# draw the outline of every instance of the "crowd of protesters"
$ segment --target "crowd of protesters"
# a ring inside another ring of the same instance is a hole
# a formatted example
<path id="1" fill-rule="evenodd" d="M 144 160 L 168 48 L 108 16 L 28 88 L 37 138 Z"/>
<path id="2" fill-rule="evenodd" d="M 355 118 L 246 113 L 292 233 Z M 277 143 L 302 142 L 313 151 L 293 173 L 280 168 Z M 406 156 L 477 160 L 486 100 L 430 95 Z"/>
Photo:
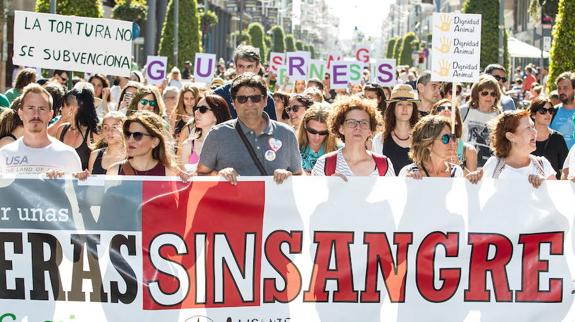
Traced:
<path id="1" fill-rule="evenodd" d="M 179 176 L 183 181 L 194 175 L 217 175 L 236 185 L 238 176 L 272 176 L 279 184 L 292 175 L 338 176 L 346 180 L 350 176 L 404 176 L 416 179 L 427 177 L 466 177 L 473 183 L 485 178 L 524 178 L 537 187 L 545 180 L 575 178 L 575 73 L 565 72 L 556 79 L 557 92 L 545 93 L 547 79 L 545 70 L 531 66 L 510 73 L 497 63 L 487 66 L 477 82 L 468 87 L 457 84 L 454 98 L 451 84 L 432 81 L 430 72 L 419 72 L 413 68 L 398 68 L 397 86 L 389 88 L 370 81 L 369 69 L 364 69 L 362 82 L 343 89 L 331 90 L 329 73 L 322 79 L 278 83 L 277 76 L 262 65 L 258 49 L 241 44 L 236 50 L 230 67 L 220 59 L 215 77 L 210 84 L 195 83 L 187 61 L 182 72 L 174 67 L 162 85 L 149 85 L 140 72 L 132 72 L 131 77 L 110 77 L 98 74 L 82 79 L 71 79 L 70 72 L 55 70 L 49 79 L 38 78 L 35 69 L 22 69 L 18 74 L 12 88 L 0 96 L 0 171 L 4 174 L 45 174 L 55 178 L 67 173 L 83 179 L 90 175 Z"/>

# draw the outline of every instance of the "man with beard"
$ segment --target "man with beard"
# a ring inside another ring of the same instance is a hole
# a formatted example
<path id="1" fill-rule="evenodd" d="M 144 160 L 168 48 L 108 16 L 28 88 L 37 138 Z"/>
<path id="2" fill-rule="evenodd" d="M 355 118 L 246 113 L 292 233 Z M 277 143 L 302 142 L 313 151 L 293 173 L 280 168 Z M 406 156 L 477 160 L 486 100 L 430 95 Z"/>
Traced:
<path id="1" fill-rule="evenodd" d="M 20 104 L 17 111 L 19 116 L 23 123 L 24 133 L 21 138 L 0 148 L 0 175 L 11 174 L 40 174 L 54 172 L 77 173 L 82 171 L 80 159 L 75 150 L 71 147 L 48 135 L 47 129 L 49 122 L 53 116 L 52 97 L 44 88 L 37 84 L 30 84 L 24 88 Z"/>
<path id="2" fill-rule="evenodd" d="M 575 144 L 575 140 L 574 136 L 575 126 L 573 117 L 575 113 L 574 91 L 575 85 L 575 76 L 570 72 L 564 72 L 557 78 L 556 83 L 557 88 L 561 102 L 557 107 L 556 113 L 550 125 L 550 128 L 559 132 L 563 135 L 569 149 Z"/>

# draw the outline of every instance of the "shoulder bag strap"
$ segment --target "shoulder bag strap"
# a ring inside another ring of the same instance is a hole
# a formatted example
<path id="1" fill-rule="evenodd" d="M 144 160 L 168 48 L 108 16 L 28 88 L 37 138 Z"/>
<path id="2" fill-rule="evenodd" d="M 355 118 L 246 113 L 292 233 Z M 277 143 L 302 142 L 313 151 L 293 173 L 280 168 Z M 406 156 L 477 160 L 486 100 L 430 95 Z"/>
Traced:
<path id="1" fill-rule="evenodd" d="M 336 172 L 337 164 L 337 151 L 333 151 L 335 152 L 329 153 L 325 156 L 324 173 L 327 176 L 331 176 Z"/>
<path id="2" fill-rule="evenodd" d="M 496 166 L 494 170 L 493 177 L 494 179 L 498 179 L 499 176 L 503 170 L 505 166 L 505 161 L 503 158 L 499 158 L 498 157 Z"/>
<path id="3" fill-rule="evenodd" d="M 130 164 L 128 160 L 127 160 L 122 164 L 121 168 L 124 175 L 134 176 L 135 174 L 135 172 L 133 168 Z"/>
<path id="4" fill-rule="evenodd" d="M 245 135 L 238 124 L 239 120 L 237 120 L 235 126 L 236 131 L 237 131 L 239 136 L 244 144 L 250 155 L 255 164 L 259 171 L 262 176 L 267 176 L 267 173 L 264 167 L 259 159 L 258 159 L 252 146 L 248 141 Z"/>
<path id="5" fill-rule="evenodd" d="M 372 156 L 376 165 L 376 167 L 378 171 L 379 176 L 385 176 L 388 170 L 388 161 L 386 157 L 373 154 L 372 155 Z"/>

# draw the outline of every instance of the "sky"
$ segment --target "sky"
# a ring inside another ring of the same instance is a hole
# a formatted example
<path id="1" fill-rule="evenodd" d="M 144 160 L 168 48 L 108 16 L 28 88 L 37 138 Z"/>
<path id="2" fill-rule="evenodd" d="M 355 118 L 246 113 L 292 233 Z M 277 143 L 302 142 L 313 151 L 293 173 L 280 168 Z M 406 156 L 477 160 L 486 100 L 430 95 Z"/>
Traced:
<path id="1" fill-rule="evenodd" d="M 353 0 L 349 1 L 335 0 L 327 0 L 328 5 L 333 9 L 333 13 L 340 18 L 340 39 L 351 39 L 354 27 L 356 26 L 368 36 L 381 36 L 381 27 L 383 20 L 387 15 L 390 4 L 395 2 L 395 0 Z"/>

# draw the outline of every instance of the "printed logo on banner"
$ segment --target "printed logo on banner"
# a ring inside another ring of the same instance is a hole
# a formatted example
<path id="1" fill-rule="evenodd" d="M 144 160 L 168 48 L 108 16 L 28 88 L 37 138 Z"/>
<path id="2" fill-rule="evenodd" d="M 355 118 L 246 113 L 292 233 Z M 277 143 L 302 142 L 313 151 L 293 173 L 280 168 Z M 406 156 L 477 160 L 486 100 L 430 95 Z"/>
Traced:
<path id="1" fill-rule="evenodd" d="M 145 70 L 145 77 L 151 85 L 161 84 L 166 77 L 167 67 L 167 57 L 161 56 L 147 56 L 147 62 Z"/>
<path id="2" fill-rule="evenodd" d="M 143 223 L 142 232 L 143 245 L 147 245 L 144 255 L 143 277 L 144 281 L 144 309 L 152 310 L 182 308 L 256 306 L 260 304 L 261 264 L 262 235 L 265 193 L 265 182 L 240 182 L 236 187 L 226 183 L 208 182 L 193 182 L 191 188 L 169 194 L 156 182 L 146 181 L 143 188 L 143 199 L 152 201 L 144 204 L 142 210 Z M 231 203 L 235 205 L 233 210 L 223 205 Z M 168 213 L 171 220 L 165 220 Z M 222 203 L 224 196 L 226 202 Z"/>

